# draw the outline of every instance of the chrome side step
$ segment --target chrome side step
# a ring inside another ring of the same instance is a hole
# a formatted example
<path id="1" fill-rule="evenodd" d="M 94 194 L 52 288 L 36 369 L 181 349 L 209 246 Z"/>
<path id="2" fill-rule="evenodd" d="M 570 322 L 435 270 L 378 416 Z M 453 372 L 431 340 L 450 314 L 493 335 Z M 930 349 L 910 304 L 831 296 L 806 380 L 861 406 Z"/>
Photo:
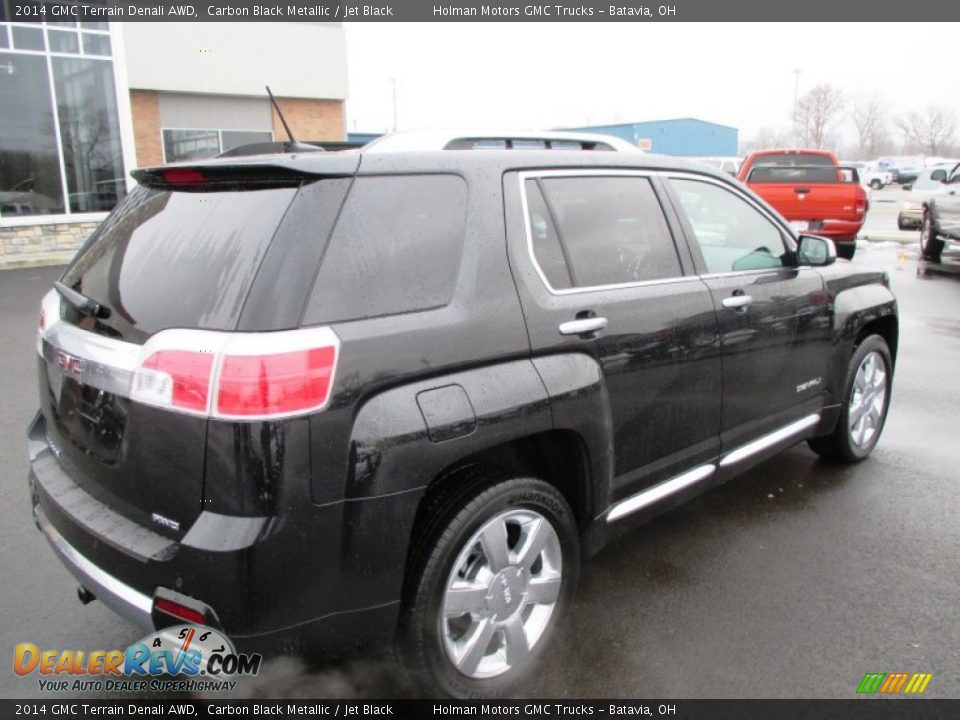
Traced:
<path id="1" fill-rule="evenodd" d="M 723 457 L 720 462 L 720 467 L 727 467 L 774 446 L 787 439 L 819 423 L 820 419 L 820 413 L 814 413 L 735 449 Z"/>
<path id="2" fill-rule="evenodd" d="M 707 464 L 696 468 L 636 494 L 616 504 L 607 513 L 606 521 L 609 523 L 649 506 L 672 494 L 706 479 L 714 474 L 716 466 L 712 464 Z"/>
<path id="3" fill-rule="evenodd" d="M 605 517 L 608 524 L 647 507 L 679 491 L 711 477 L 717 469 L 717 465 L 705 464 L 638 493 L 612 506 Z M 733 465 L 782 442 L 818 424 L 820 420 L 820 413 L 814 413 L 739 447 L 726 455 L 719 462 L 719 467 L 727 467 Z"/>

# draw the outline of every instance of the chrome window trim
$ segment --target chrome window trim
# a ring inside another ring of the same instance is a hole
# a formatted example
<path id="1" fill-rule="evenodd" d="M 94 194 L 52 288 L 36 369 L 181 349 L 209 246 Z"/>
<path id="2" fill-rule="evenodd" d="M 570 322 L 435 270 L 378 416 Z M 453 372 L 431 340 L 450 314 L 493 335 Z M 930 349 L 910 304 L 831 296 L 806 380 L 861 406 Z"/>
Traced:
<path id="1" fill-rule="evenodd" d="M 699 280 L 697 275 L 684 275 L 654 280 L 576 287 L 557 289 L 552 286 L 536 258 L 533 246 L 532 232 L 526 188 L 526 180 L 549 177 L 641 177 L 649 180 L 657 175 L 656 171 L 613 169 L 566 169 L 564 170 L 541 170 L 518 172 L 518 178 L 527 252 L 536 273 L 549 293 L 555 296 L 561 296 L 603 291 L 691 282 Z M 664 213 L 664 221 L 670 230 L 669 221 Z M 671 241 L 676 242 L 671 233 Z"/>

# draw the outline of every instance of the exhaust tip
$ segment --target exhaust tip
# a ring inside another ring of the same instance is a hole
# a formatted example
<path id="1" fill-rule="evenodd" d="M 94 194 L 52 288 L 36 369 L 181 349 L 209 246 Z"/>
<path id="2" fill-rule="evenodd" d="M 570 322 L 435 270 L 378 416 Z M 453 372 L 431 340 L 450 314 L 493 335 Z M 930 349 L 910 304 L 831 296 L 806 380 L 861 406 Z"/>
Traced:
<path id="1" fill-rule="evenodd" d="M 86 605 L 97 599 L 89 590 L 82 586 L 78 586 L 77 591 L 78 598 L 82 605 Z"/>

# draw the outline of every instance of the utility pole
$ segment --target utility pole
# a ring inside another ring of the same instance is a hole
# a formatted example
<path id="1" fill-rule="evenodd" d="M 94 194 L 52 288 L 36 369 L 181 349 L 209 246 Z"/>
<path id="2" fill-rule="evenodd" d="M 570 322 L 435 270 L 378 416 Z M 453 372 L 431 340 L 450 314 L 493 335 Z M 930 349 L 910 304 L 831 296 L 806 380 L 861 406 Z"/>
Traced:
<path id="1" fill-rule="evenodd" d="M 393 132 L 396 132 L 398 128 L 398 114 L 397 91 L 397 78 L 391 78 L 392 92 L 393 120 Z"/>
<path id="2" fill-rule="evenodd" d="M 799 149 L 800 144 L 798 120 L 799 81 L 802 70 L 797 68 L 792 71 L 795 75 L 795 98 L 793 114 L 794 142 L 795 146 Z"/>

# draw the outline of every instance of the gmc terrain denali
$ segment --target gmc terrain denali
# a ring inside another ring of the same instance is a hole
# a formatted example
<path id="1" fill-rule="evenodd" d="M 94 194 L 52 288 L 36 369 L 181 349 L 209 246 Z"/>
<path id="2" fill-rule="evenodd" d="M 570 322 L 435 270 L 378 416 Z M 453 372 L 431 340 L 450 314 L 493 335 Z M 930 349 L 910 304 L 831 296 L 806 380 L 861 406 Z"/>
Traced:
<path id="1" fill-rule="evenodd" d="M 399 134 L 352 153 L 303 152 L 218 159 L 135 171 L 139 185 L 102 224 L 42 303 L 37 342 L 41 410 L 29 428 L 30 486 L 37 524 L 82 588 L 145 629 L 192 621 L 222 629 L 246 649 L 335 653 L 395 637 L 406 666 L 436 690 L 455 695 L 495 694 L 524 675 L 542 654 L 574 595 L 579 563 L 623 531 L 804 440 L 819 454 L 849 463 L 864 459 L 876 445 L 888 409 L 898 332 L 896 303 L 883 272 L 837 260 L 831 241 L 800 234 L 760 199 L 727 175 L 698 164 L 626 151 L 615 141 L 586 136 L 480 137 Z"/>

